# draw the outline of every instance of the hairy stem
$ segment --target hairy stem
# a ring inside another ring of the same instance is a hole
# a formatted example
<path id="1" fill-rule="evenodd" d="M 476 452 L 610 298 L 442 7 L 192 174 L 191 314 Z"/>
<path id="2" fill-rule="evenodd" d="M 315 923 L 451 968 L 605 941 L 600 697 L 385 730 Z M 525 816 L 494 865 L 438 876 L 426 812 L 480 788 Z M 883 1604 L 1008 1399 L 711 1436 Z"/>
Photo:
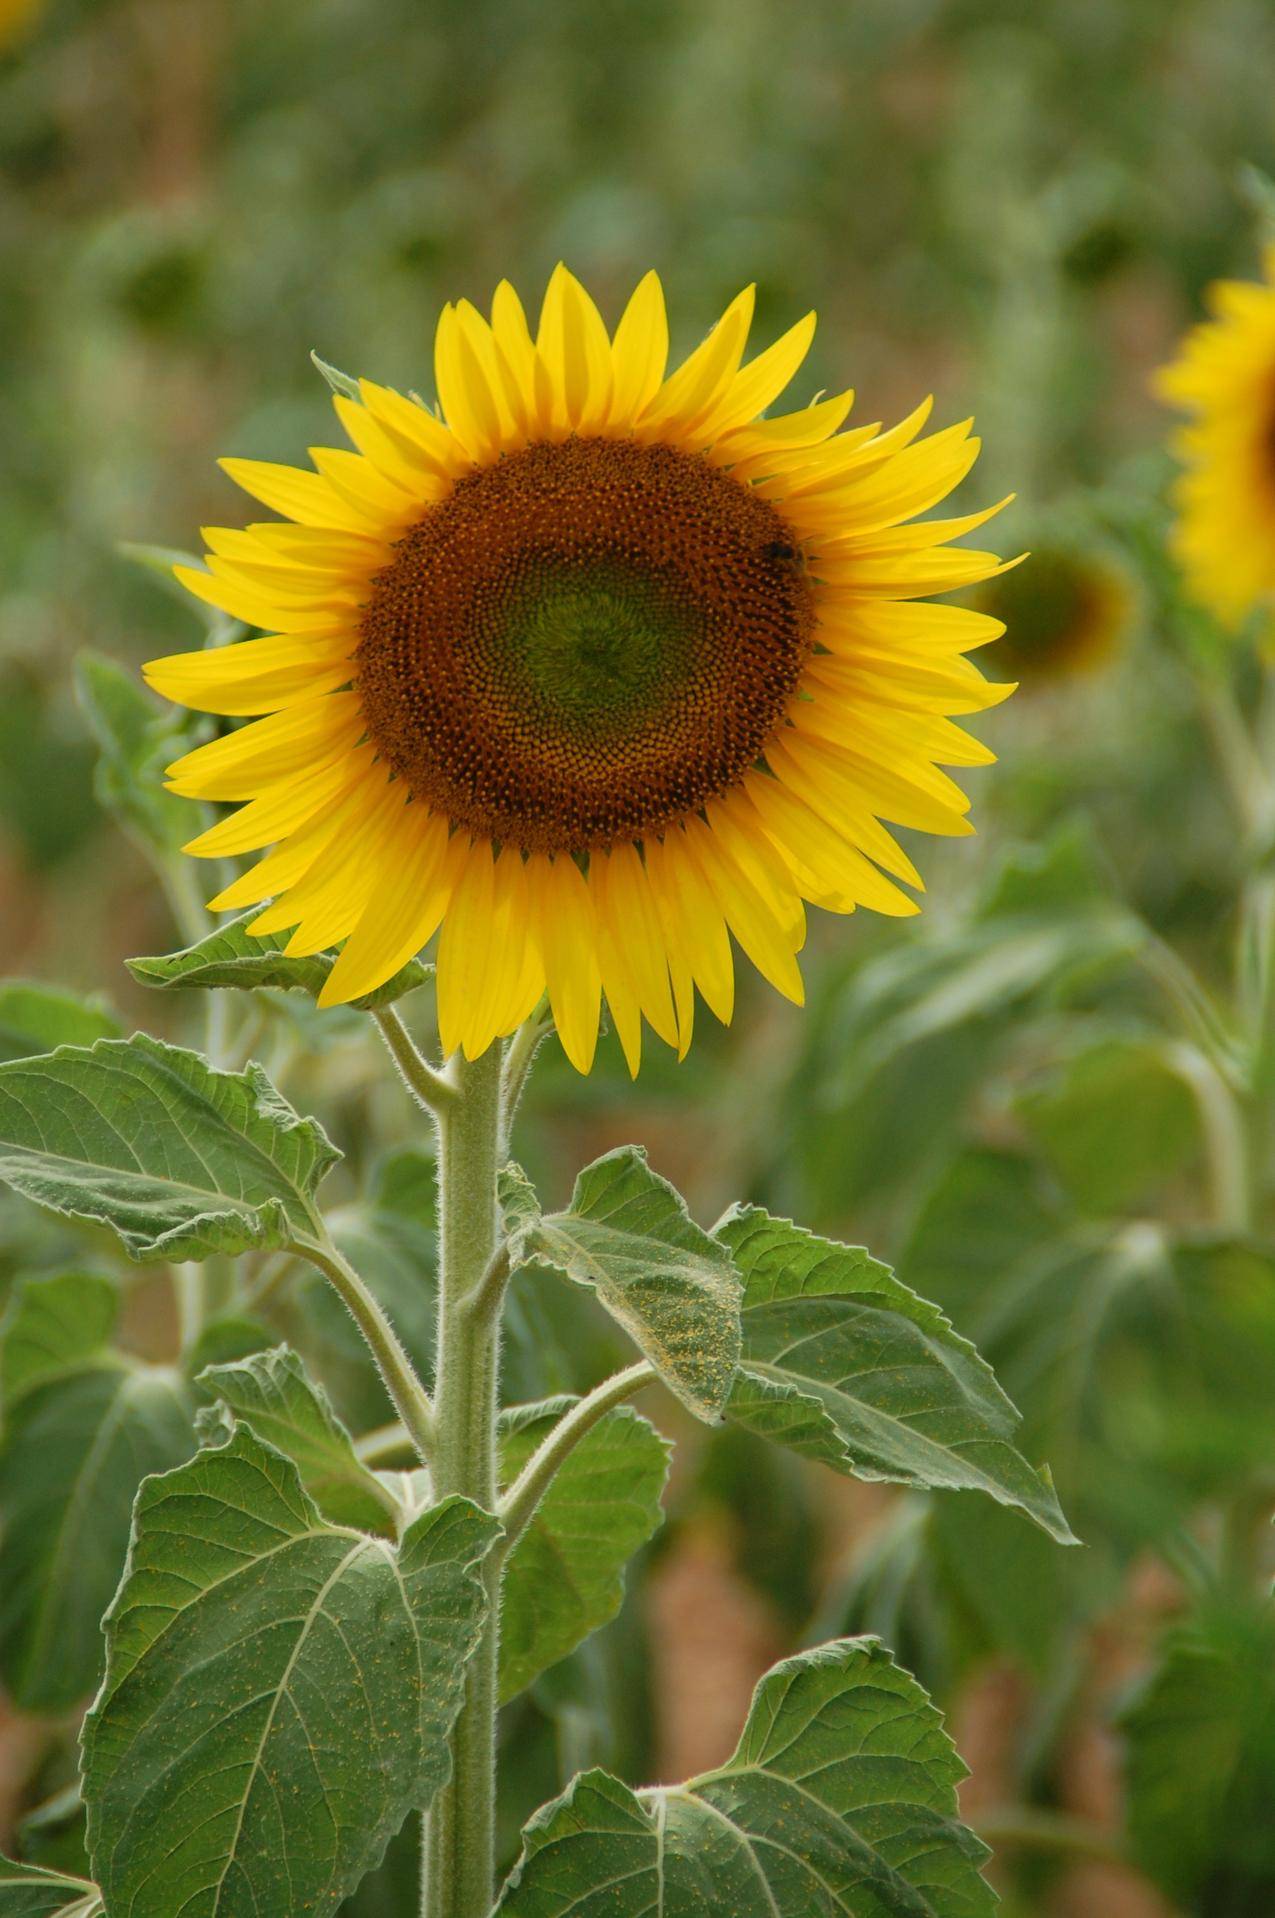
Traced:
<path id="1" fill-rule="evenodd" d="M 313 1264 L 328 1278 L 353 1317 L 372 1352 L 394 1406 L 422 1462 L 430 1464 L 435 1444 L 435 1415 L 430 1399 L 381 1305 L 330 1239 L 321 1243 L 300 1237 L 290 1248 Z"/>
<path id="2" fill-rule="evenodd" d="M 429 1065 L 417 1048 L 402 1021 L 390 1005 L 372 1011 L 371 1016 L 379 1029 L 409 1091 L 429 1110 L 437 1114 L 456 1102 L 457 1094 L 452 1081 Z"/>
<path id="3" fill-rule="evenodd" d="M 537 1051 L 542 1041 L 552 1029 L 552 1019 L 546 998 L 514 1034 L 505 1051 L 501 1091 L 501 1151 L 506 1149 L 514 1115 Z"/>
<path id="4" fill-rule="evenodd" d="M 439 1185 L 440 1275 L 434 1479 L 438 1497 L 462 1493 L 490 1512 L 497 1508 L 496 1421 L 499 1349 L 498 1313 L 466 1309 L 469 1301 L 499 1265 L 496 1178 L 502 1133 L 502 1060 L 494 1045 L 475 1062 L 455 1058 L 448 1071 L 455 1096 L 437 1112 Z M 489 1570 L 490 1608 L 486 1630 L 468 1668 L 465 1698 L 452 1738 L 453 1775 L 431 1811 L 424 1878 L 425 1908 L 431 1918 L 487 1918 L 494 1892 L 497 1682 L 498 1670 L 498 1569 Z"/>
<path id="5" fill-rule="evenodd" d="M 606 1380 L 565 1412 L 545 1437 L 501 1502 L 498 1511 L 506 1532 L 497 1549 L 502 1561 L 508 1557 L 530 1522 L 556 1474 L 572 1450 L 605 1413 L 631 1397 L 656 1377 L 655 1368 L 645 1359 Z"/>

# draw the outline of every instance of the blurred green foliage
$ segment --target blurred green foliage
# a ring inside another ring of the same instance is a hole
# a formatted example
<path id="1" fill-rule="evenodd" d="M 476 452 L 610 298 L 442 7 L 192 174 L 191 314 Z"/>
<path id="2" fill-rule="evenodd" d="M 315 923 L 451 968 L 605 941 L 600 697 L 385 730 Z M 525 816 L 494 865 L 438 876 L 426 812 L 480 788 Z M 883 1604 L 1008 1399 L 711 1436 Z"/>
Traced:
<path id="1" fill-rule="evenodd" d="M 1128 1761 L 1103 1829 L 1183 1911 L 1209 1918 L 1266 1918 L 1275 1896 L 1269 1516 L 1275 1483 L 1275 1204 L 1264 992 L 1272 824 L 1257 778 L 1274 734 L 1253 655 L 1230 658 L 1177 594 L 1162 554 L 1165 427 L 1146 386 L 1214 275 L 1251 270 L 1274 153 L 1275 13 L 1267 0 L 814 0 L 780 11 L 757 0 L 276 0 L 48 0 L 0 53 L 0 954 L 4 972 L 104 995 L 122 1018 L 192 1037 L 193 1010 L 143 993 L 121 961 L 184 942 L 200 901 L 171 858 L 186 807 L 157 793 L 175 726 L 131 681 L 140 660 L 197 642 L 201 626 L 120 543 L 195 544 L 200 523 L 245 517 L 216 455 L 296 459 L 337 431 L 310 355 L 429 393 L 431 323 L 441 302 L 511 277 L 531 302 L 561 255 L 611 315 L 648 265 L 664 275 L 678 343 L 692 344 L 744 281 L 759 282 L 759 334 L 820 310 L 808 390 L 857 382 L 861 418 L 896 417 L 933 389 L 941 422 L 975 412 L 986 443 L 969 499 L 1021 496 L 998 526 L 1003 550 L 1060 539 L 1129 582 L 1122 630 L 1092 672 L 1033 683 L 1028 653 L 1005 664 L 1023 690 L 978 726 L 1002 762 L 973 781 L 981 839 L 924 847 L 927 913 L 906 928 L 812 916 L 804 1013 L 748 985 L 731 1035 L 704 1024 L 687 1065 L 653 1053 L 631 1089 L 613 1037 L 587 1082 L 546 1048 L 520 1150 L 551 1200 L 580 1158 L 636 1135 L 709 1217 L 740 1194 L 871 1246 L 978 1341 L 1027 1418 L 1029 1456 L 1049 1459 L 1085 1552 L 1062 1554 L 1019 1519 L 970 1497 L 886 1499 L 847 1520 L 821 1481 L 734 1432 L 709 1440 L 677 1482 L 651 1576 L 711 1514 L 728 1520 L 736 1567 L 790 1644 L 841 1628 L 878 1630 L 956 1713 L 991 1665 L 1020 1671 L 1028 1699 L 990 1788 L 1030 1811 L 1095 1816 L 1068 1783 L 1068 1753 L 1086 1723 L 1114 1730 Z M 426 1356 L 429 1169 L 404 1141 L 397 1089 L 376 1082 L 354 1015 L 316 1015 L 287 995 L 253 1041 L 303 1111 L 321 1093 L 355 1173 L 379 1162 L 372 1198 L 347 1205 L 340 1229 L 416 1351 Z M 659 1731 L 636 1606 L 517 1705 L 506 1742 L 514 1818 L 595 1758 L 641 1778 L 659 1762 Z M 375 1378 L 328 1293 L 267 1265 L 256 1277 L 357 1424 L 385 1416 Z M 509 1395 L 527 1399 L 604 1368 L 620 1348 L 517 1283 Z M 0 1278 L 93 1262 L 100 1249 L 12 1204 L 0 1211 Z M 107 1028 L 111 1011 L 18 990 L 0 999 L 4 1054 Z M 28 1783 L 55 1808 L 28 1832 L 31 1856 L 76 1857 L 56 1750 Z M 1043 1913 L 1067 1859 L 1008 1846 L 1001 1883 Z M 356 1909 L 396 1910 L 407 1839 Z M 165 1336 L 147 1293 L 129 1301 L 139 1344 Z M 1025 620 L 1034 588 L 1030 565 L 1012 577 Z"/>

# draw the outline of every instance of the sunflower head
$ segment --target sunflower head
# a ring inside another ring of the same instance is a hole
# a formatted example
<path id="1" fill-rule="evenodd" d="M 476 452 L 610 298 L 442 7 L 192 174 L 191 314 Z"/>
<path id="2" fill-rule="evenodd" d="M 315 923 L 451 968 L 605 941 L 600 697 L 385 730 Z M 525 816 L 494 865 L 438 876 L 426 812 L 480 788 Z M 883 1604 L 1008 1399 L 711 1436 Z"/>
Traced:
<path id="1" fill-rule="evenodd" d="M 1174 441 L 1185 468 L 1174 489 L 1177 515 L 1173 544 L 1191 596 L 1232 628 L 1275 595 L 1275 248 L 1269 246 L 1264 257 L 1264 279 L 1259 283 L 1224 281 L 1211 286 L 1206 297 L 1212 316 L 1189 331 L 1174 362 L 1159 372 L 1155 383 L 1162 399 L 1191 416 Z"/>
<path id="2" fill-rule="evenodd" d="M 705 341 L 670 373 L 663 293 L 654 273 L 640 282 L 612 335 L 581 285 L 561 266 L 551 278 L 534 332 L 511 286 L 499 286 L 487 316 L 464 301 L 441 314 L 435 349 L 436 409 L 365 379 L 333 402 L 354 450 L 311 449 L 312 470 L 228 459 L 227 473 L 280 517 L 239 529 L 205 528 L 206 569 L 176 569 L 192 593 L 265 632 L 227 648 L 153 661 L 146 675 L 170 699 L 253 722 L 193 751 L 168 770 L 175 792 L 242 804 L 186 848 L 200 857 L 266 853 L 210 903 L 218 911 L 270 902 L 253 924 L 299 955 L 342 944 L 322 999 L 335 1004 L 369 993 L 435 936 L 442 1045 L 473 1057 L 525 1019 L 546 991 L 568 1056 L 589 1069 L 604 995 L 632 1070 L 637 1071 L 643 1021 L 682 1055 L 690 1043 L 696 993 L 725 1021 L 735 995 L 731 937 L 778 990 L 799 1002 L 806 905 L 911 914 L 920 876 L 884 822 L 946 835 L 968 832 L 966 799 L 942 766 L 985 763 L 992 755 L 951 721 L 1003 698 L 966 656 L 1002 630 L 991 614 L 929 602 L 1001 571 L 995 555 L 949 543 L 991 515 L 917 521 L 966 476 L 979 450 L 968 422 L 924 437 L 928 402 L 898 426 L 845 429 L 850 393 L 768 416 L 811 344 L 813 315 L 748 360 L 752 289 L 738 296 Z"/>
<path id="3" fill-rule="evenodd" d="M 1069 540 L 1032 540 L 1029 562 L 988 581 L 975 595 L 978 608 L 1004 623 L 1006 631 L 997 648 L 997 666 L 1028 691 L 1099 671 L 1118 653 L 1132 626 L 1135 599 L 1128 577 L 1116 561 Z"/>

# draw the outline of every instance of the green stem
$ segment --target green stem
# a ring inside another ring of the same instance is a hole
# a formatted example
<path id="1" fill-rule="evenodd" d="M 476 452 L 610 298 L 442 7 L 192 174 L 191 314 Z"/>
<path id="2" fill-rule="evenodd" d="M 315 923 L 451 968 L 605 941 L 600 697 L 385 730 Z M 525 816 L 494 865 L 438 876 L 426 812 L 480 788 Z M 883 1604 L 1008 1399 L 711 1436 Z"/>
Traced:
<path id="1" fill-rule="evenodd" d="M 1115 1838 L 1092 1824 L 1044 1809 L 1012 1807 L 990 1813 L 975 1821 L 974 1828 L 978 1836 L 995 1849 L 1029 1849 L 1118 1866 L 1129 1863 Z"/>
<path id="2" fill-rule="evenodd" d="M 1243 1232 L 1251 1222 L 1251 1196 L 1249 1186 L 1249 1145 L 1241 1107 L 1223 1076 L 1199 1048 L 1185 1041 L 1171 1040 L 1163 1046 L 1165 1061 L 1194 1095 L 1200 1120 L 1211 1191 L 1213 1223 L 1225 1232 Z"/>
<path id="3" fill-rule="evenodd" d="M 657 1376 L 653 1365 L 644 1359 L 606 1380 L 568 1410 L 549 1431 L 499 1505 L 499 1514 L 506 1533 L 496 1549 L 502 1562 L 512 1552 L 564 1460 L 585 1435 L 609 1410 L 627 1400 Z"/>
<path id="4" fill-rule="evenodd" d="M 499 1047 L 492 1046 L 476 1062 L 455 1058 L 448 1069 L 455 1096 L 437 1112 L 440 1240 L 440 1277 L 434 1480 L 437 1496 L 463 1494 L 491 1513 L 497 1509 L 498 1314 L 466 1308 L 498 1263 L 496 1179 L 502 1132 L 502 1061 Z M 491 1605 L 486 1631 L 468 1667 L 465 1700 L 452 1737 L 452 1776 L 431 1810 L 424 1877 L 424 1908 L 431 1918 L 487 1918 L 493 1897 L 495 1874 L 496 1726 L 498 1703 L 498 1571 L 489 1571 Z"/>
<path id="5" fill-rule="evenodd" d="M 172 1268 L 174 1295 L 177 1313 L 180 1350 L 183 1356 L 189 1353 L 196 1343 L 203 1329 L 204 1321 L 204 1297 L 202 1269 L 197 1262 L 182 1262 Z"/>
<path id="6" fill-rule="evenodd" d="M 328 1278 L 356 1322 L 372 1352 L 394 1406 L 423 1463 L 430 1463 L 435 1442 L 435 1415 L 428 1396 L 390 1322 L 376 1298 L 330 1239 L 321 1243 L 300 1237 L 290 1249 L 311 1262 Z"/>
<path id="7" fill-rule="evenodd" d="M 514 1034 L 506 1048 L 503 1068 L 501 1097 L 502 1113 L 502 1148 L 507 1145 L 514 1115 L 538 1048 L 553 1026 L 547 999 L 543 999 L 535 1011 Z"/>
<path id="8" fill-rule="evenodd" d="M 427 1110 L 437 1114 L 456 1103 L 457 1094 L 452 1080 L 429 1065 L 417 1048 L 403 1023 L 391 1005 L 372 1010 L 371 1016 L 379 1029 L 407 1087 Z"/>

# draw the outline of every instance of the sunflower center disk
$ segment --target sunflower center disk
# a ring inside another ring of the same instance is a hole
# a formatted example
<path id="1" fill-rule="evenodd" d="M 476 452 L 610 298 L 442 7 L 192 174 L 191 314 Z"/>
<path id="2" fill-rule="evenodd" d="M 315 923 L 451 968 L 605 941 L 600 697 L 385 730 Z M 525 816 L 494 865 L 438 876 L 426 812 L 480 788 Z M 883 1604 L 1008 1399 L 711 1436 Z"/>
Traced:
<path id="1" fill-rule="evenodd" d="M 797 684 L 813 640 L 813 597 L 786 526 L 768 502 L 706 461 L 671 448 L 597 439 L 532 446 L 464 479 L 400 541 L 394 561 L 377 579 L 362 621 L 356 673 L 370 737 L 416 797 L 475 833 L 531 851 L 580 851 L 660 830 L 734 784 L 753 763 Z"/>

